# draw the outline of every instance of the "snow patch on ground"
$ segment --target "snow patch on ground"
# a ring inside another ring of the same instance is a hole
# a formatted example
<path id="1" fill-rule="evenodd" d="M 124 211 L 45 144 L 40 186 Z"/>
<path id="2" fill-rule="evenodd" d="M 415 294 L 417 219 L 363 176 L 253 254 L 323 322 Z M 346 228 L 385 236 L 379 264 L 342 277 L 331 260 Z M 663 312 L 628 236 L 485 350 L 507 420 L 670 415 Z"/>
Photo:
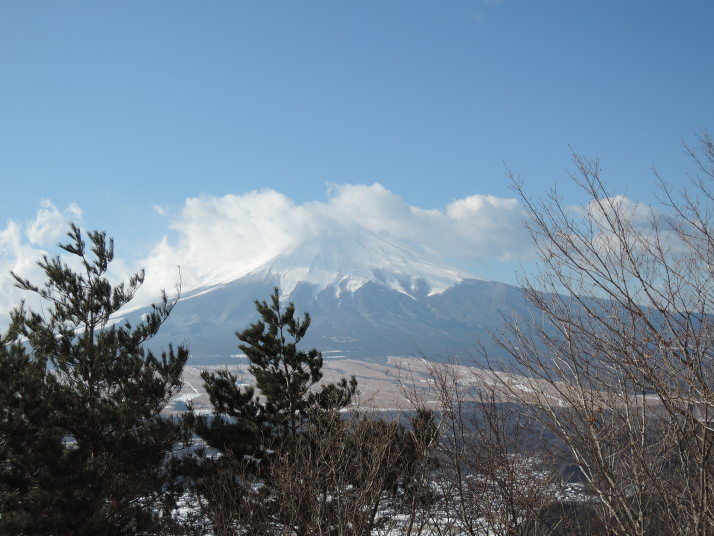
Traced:
<path id="1" fill-rule="evenodd" d="M 188 402 L 197 398 L 202 394 L 189 382 L 184 382 L 184 390 L 187 386 L 191 391 L 181 394 L 173 398 L 172 402 L 176 403 L 177 402 Z"/>

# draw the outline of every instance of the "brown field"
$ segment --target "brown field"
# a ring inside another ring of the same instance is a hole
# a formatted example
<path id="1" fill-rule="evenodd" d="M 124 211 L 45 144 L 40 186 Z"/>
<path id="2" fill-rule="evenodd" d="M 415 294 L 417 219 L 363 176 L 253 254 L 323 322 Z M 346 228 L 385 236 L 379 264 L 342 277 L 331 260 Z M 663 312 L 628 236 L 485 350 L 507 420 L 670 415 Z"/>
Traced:
<path id="1" fill-rule="evenodd" d="M 394 357 L 389 359 L 387 364 L 381 364 L 344 358 L 325 359 L 323 369 L 323 380 L 329 382 L 353 375 L 358 379 L 358 395 L 354 403 L 357 408 L 385 411 L 410 410 L 413 406 L 409 399 L 416 395 L 428 404 L 437 402 L 437 394 L 433 392 L 434 383 L 428 370 L 435 365 L 426 359 Z M 184 385 L 181 391 L 166 408 L 165 412 L 172 414 L 184 411 L 183 402 L 191 401 L 198 412 L 211 412 L 211 406 L 200 376 L 201 371 L 226 367 L 249 385 L 253 379 L 245 365 L 226 365 L 206 367 L 189 366 L 184 368 Z M 476 387 L 499 384 L 499 391 L 503 400 L 511 398 L 505 391 L 514 390 L 525 392 L 531 391 L 532 380 L 509 374 L 499 373 L 499 382 L 494 382 L 494 373 L 477 367 L 450 364 L 446 366 L 457 376 L 459 385 Z"/>

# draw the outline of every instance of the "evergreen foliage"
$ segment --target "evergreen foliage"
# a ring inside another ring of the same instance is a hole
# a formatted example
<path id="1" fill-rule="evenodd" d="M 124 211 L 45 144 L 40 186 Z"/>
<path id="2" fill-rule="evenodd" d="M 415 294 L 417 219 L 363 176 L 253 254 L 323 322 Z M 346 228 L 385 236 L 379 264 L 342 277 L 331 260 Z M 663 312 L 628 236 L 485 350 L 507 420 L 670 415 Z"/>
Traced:
<path id="1" fill-rule="evenodd" d="M 72 260 L 45 257 L 39 263 L 47 278 L 41 287 L 12 273 L 18 287 L 41 296 L 49 305 L 39 314 L 26 308 L 24 303 L 12 313 L 10 327 L 0 346 L 0 491 L 0 534 L 158 534 L 162 509 L 168 498 L 167 459 L 179 437 L 180 427 L 159 415 L 171 396 L 180 389 L 183 368 L 189 351 L 181 345 L 157 356 L 141 346 L 157 332 L 175 304 L 165 297 L 135 326 L 113 322 L 111 316 L 132 300 L 145 277 L 141 271 L 126 282 L 113 287 L 105 276 L 113 257 L 113 241 L 102 232 L 89 232 L 90 246 L 86 245 L 79 228 L 72 225 L 68 244 L 59 244 Z M 81 267 L 76 272 L 69 264 Z"/>
<path id="2" fill-rule="evenodd" d="M 254 301 L 261 319 L 236 335 L 242 343 L 238 347 L 246 354 L 251 364 L 248 371 L 254 376 L 260 397 L 252 386 L 240 387 L 237 376 L 225 370 L 202 373 L 206 390 L 214 407 L 215 419 L 198 418 L 197 431 L 211 445 L 223 451 L 231 451 L 235 457 L 246 454 L 260 457 L 262 449 L 287 439 L 296 439 L 310 415 L 319 412 L 340 410 L 349 404 L 356 390 L 357 383 L 354 377 L 349 380 L 342 378 L 339 382 L 324 384 L 318 389 L 313 389 L 322 378 L 323 355 L 316 349 L 299 350 L 298 345 L 305 335 L 310 324 L 310 316 L 306 312 L 301 320 L 296 314 L 293 302 L 283 308 L 280 302 L 279 288 L 275 288 L 270 301 Z"/>

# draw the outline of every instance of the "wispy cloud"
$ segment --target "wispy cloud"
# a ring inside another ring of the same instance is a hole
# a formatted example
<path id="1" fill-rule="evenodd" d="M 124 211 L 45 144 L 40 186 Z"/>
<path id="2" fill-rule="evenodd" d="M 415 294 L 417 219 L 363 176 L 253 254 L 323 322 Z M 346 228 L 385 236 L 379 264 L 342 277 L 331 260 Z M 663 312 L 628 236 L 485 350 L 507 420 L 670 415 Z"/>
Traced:
<path id="1" fill-rule="evenodd" d="M 168 209 L 160 205 L 156 204 L 151 208 L 158 214 L 162 216 L 166 216 L 168 213 Z"/>

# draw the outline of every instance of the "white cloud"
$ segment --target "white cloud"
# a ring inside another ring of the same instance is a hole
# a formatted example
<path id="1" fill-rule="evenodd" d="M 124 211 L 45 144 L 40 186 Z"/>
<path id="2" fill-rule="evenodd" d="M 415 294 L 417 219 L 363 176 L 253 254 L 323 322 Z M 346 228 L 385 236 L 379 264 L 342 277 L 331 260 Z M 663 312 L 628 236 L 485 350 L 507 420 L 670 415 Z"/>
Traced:
<path id="1" fill-rule="evenodd" d="M 22 225 L 10 220 L 4 229 L 0 230 L 0 327 L 6 324 L 11 309 L 17 306 L 25 298 L 30 304 L 34 303 L 33 297 L 15 287 L 14 281 L 10 274 L 11 271 L 22 277 L 38 283 L 43 280 L 42 271 L 37 264 L 42 257 L 49 254 L 48 249 L 53 247 L 68 230 L 70 221 L 79 223 L 83 212 L 76 204 L 72 204 L 62 211 L 46 199 L 41 204 L 34 219 Z"/>
<path id="2" fill-rule="evenodd" d="M 166 216 L 168 213 L 168 209 L 160 205 L 156 204 L 152 207 L 155 212 L 161 216 Z"/>
<path id="3" fill-rule="evenodd" d="M 583 207 L 571 207 L 571 210 L 581 217 L 588 218 L 601 227 L 606 228 L 610 225 L 608 222 L 617 215 L 629 221 L 633 226 L 641 228 L 649 226 L 653 217 L 660 218 L 662 214 L 651 206 L 640 202 L 636 202 L 624 195 L 615 195 L 610 197 L 605 197 L 598 200 L 593 200 Z"/>
<path id="4" fill-rule="evenodd" d="M 337 217 L 345 218 L 374 232 L 385 233 L 401 240 L 405 240 L 446 258 L 511 260 L 529 254 L 530 242 L 522 224 L 525 214 L 517 200 L 500 198 L 487 195 L 476 195 L 453 201 L 443 210 L 429 210 L 410 206 L 402 199 L 378 184 L 368 185 L 353 185 L 333 186 L 333 195 L 326 206 Z"/>
<path id="5" fill-rule="evenodd" d="M 83 211 L 75 204 L 71 204 L 63 213 L 59 210 L 48 200 L 43 200 L 34 220 L 27 223 L 25 232 L 31 244 L 39 246 L 45 246 L 52 245 L 58 241 L 66 232 L 69 227 L 70 222 L 80 222 Z"/>
<path id="6" fill-rule="evenodd" d="M 624 195 L 615 195 L 591 201 L 585 205 L 568 207 L 571 212 L 584 223 L 583 233 L 592 232 L 592 244 L 601 255 L 623 255 L 623 247 L 626 243 L 630 250 L 643 252 L 661 247 L 671 255 L 683 254 L 689 251 L 680 234 L 672 228 L 672 214 L 668 214 L 660 208 L 633 200 Z M 693 229 L 693 235 L 698 235 L 697 231 Z M 685 223 L 679 218 L 679 224 Z"/>

